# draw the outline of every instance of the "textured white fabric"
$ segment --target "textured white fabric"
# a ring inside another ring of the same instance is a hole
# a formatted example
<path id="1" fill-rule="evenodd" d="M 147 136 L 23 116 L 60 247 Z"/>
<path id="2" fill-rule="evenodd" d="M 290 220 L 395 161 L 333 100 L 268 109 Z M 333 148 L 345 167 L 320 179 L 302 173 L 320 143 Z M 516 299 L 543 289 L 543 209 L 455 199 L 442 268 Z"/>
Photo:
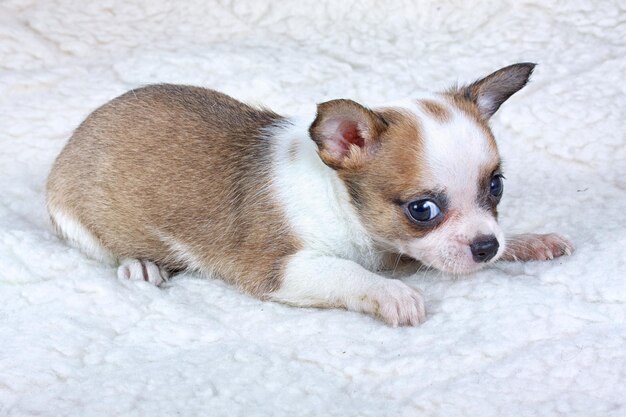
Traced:
<path id="1" fill-rule="evenodd" d="M 285 415 L 374 416 L 626 416 L 626 264 L 626 105 L 624 79 L 626 72 L 626 6 L 623 1 L 372 1 L 140 1 L 0 0 L 0 416 L 281 416 Z M 191 274 L 175 277 L 163 290 L 142 282 L 118 282 L 114 268 L 89 259 L 54 237 L 44 206 L 44 182 L 50 166 L 74 128 L 92 109 L 130 88 L 153 82 L 189 83 L 215 88 L 252 103 L 263 103 L 284 114 L 311 110 L 314 103 L 343 96 L 376 104 L 471 80 L 518 60 L 539 62 L 531 84 L 505 104 L 491 121 L 505 161 L 506 189 L 500 212 L 502 225 L 510 232 L 562 232 L 578 247 L 574 256 L 544 263 L 501 264 L 458 281 L 434 271 L 409 278 L 424 291 L 429 318 L 421 327 L 393 329 L 364 315 L 335 310 L 298 309 L 253 299 L 220 282 L 198 279 Z"/>

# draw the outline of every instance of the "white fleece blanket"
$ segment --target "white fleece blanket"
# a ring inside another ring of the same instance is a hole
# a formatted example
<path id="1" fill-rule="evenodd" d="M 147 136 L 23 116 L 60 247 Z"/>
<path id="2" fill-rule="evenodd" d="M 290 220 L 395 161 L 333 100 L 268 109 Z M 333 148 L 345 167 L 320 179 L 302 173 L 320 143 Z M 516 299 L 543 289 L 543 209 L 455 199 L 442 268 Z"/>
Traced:
<path id="1" fill-rule="evenodd" d="M 374 1 L 217 1 L 115 0 L 78 2 L 69 0 L 0 0 L 0 416 L 554 416 L 626 416 L 626 59 L 626 4 L 622 1 Z M 145 283 L 117 281 L 114 268 L 89 259 L 59 240 L 51 231 L 44 204 L 45 179 L 54 159 L 78 123 L 97 106 L 131 88 L 154 82 L 187 83 L 215 88 L 248 102 L 261 103 L 289 115 L 331 98 L 347 97 L 375 104 L 475 79 L 507 64 L 521 61 L 539 62 L 530 85 L 504 105 L 492 121 L 506 165 L 506 192 L 501 208 L 501 222 L 509 232 L 561 232 L 578 246 L 574 256 L 543 263 L 501 264 L 463 279 L 455 279 L 434 271 L 407 277 L 424 290 L 428 315 L 427 323 L 415 328 L 391 328 L 365 315 L 336 310 L 298 309 L 253 299 L 222 283 L 183 273 L 162 290 Z"/>

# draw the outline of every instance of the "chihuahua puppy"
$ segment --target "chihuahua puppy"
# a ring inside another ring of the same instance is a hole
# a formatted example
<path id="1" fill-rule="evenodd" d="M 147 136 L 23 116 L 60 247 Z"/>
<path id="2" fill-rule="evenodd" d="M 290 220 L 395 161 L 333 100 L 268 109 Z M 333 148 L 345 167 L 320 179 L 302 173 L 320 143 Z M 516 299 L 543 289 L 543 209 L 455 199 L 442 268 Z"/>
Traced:
<path id="1" fill-rule="evenodd" d="M 371 314 L 392 325 L 416 325 L 426 318 L 422 293 L 397 279 L 388 279 L 376 273 L 402 255 L 451 274 L 467 274 L 497 260 L 546 260 L 573 252 L 570 242 L 556 234 L 505 237 L 497 222 L 497 207 L 503 193 L 503 174 L 499 152 L 488 122 L 501 104 L 527 83 L 535 65 L 523 62 L 499 70 L 467 86 L 382 107 L 369 108 L 349 99 L 337 99 L 320 104 L 312 117 L 284 117 L 269 110 L 251 107 L 219 92 L 191 86 L 154 85 L 130 91 L 98 108 L 79 126 L 55 162 L 47 183 L 49 213 L 58 233 L 96 259 L 120 263 L 118 277 L 161 285 L 173 271 L 190 270 L 221 278 L 258 297 L 297 306 L 341 308 Z"/>

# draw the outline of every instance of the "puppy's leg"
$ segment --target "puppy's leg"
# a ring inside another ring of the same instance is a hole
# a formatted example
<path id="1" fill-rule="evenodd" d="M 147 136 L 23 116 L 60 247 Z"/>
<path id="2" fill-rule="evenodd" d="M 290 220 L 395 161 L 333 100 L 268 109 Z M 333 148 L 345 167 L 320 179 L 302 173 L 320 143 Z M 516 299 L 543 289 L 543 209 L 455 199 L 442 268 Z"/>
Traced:
<path id="1" fill-rule="evenodd" d="M 550 260 L 565 255 L 571 255 L 574 250 L 573 244 L 565 238 L 557 234 L 527 234 L 515 235 L 507 239 L 505 251 L 501 259 L 507 261 L 521 261 L 544 260 Z"/>
<path id="2" fill-rule="evenodd" d="M 125 258 L 121 263 L 118 269 L 117 274 L 119 279 L 124 279 L 146 281 L 158 286 L 168 281 L 169 275 L 167 271 L 154 263 L 149 261 L 129 258 Z"/>
<path id="3" fill-rule="evenodd" d="M 284 270 L 281 288 L 269 295 L 270 299 L 297 306 L 310 307 L 337 307 L 373 315 L 393 326 L 404 325 L 417 325 L 425 320 L 425 312 L 423 297 L 419 291 L 398 280 L 381 277 L 365 269 L 353 261 L 327 256 L 321 256 L 312 253 L 300 252 L 290 258 Z"/>

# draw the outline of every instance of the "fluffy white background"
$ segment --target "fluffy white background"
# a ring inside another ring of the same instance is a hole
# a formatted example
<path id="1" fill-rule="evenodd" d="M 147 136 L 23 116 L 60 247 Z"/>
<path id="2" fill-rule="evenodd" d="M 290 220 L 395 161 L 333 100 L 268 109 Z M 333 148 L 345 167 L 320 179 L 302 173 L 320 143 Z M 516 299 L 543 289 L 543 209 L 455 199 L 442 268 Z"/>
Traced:
<path id="1" fill-rule="evenodd" d="M 0 2 L 0 416 L 158 416 L 405 415 L 472 416 L 537 415 L 624 416 L 626 372 L 626 179 L 626 47 L 626 4 L 622 1 L 374 1 L 298 2 L 108 0 L 89 2 L 65 0 L 6 0 Z M 506 191 L 500 219 L 508 231 L 560 232 L 571 238 L 578 250 L 572 257 L 546 263 L 502 264 L 459 281 L 435 272 L 411 277 L 425 292 L 429 318 L 422 327 L 392 329 L 364 315 L 334 310 L 297 309 L 252 299 L 221 283 L 183 274 L 163 290 L 146 284 L 116 281 L 114 269 L 88 259 L 53 236 L 44 205 L 44 181 L 54 158 L 79 122 L 94 108 L 128 89 L 152 82 L 190 83 L 219 89 L 246 101 L 265 104 L 284 114 L 296 113 L 328 98 L 349 97 L 371 103 L 390 100 L 472 79 L 518 60 L 540 62 L 530 85 L 503 106 L 492 122 L 506 162 Z"/>

